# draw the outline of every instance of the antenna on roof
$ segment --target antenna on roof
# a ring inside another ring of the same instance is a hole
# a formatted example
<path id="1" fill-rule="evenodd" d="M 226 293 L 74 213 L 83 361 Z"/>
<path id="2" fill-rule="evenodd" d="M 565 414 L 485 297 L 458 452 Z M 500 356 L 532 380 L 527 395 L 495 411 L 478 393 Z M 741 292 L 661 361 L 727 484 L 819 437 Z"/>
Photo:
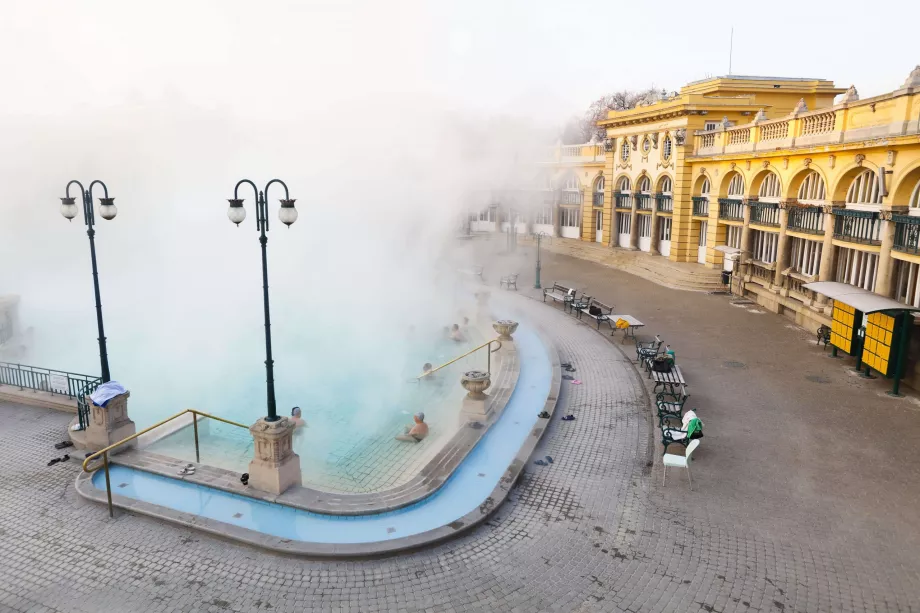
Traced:
<path id="1" fill-rule="evenodd" d="M 730 43 L 729 62 L 728 75 L 730 76 L 732 72 L 732 62 L 733 40 L 733 26 L 730 33 Z"/>

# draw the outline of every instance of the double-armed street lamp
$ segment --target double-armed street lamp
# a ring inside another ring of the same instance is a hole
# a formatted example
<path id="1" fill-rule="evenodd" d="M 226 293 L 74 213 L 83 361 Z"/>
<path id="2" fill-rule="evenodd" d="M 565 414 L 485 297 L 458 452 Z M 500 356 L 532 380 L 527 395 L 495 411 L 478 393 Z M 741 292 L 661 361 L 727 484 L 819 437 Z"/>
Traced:
<path id="1" fill-rule="evenodd" d="M 101 378 L 104 383 L 110 381 L 110 375 L 104 329 L 94 240 L 95 230 L 95 216 L 92 195 L 95 186 L 101 186 L 104 196 L 100 198 L 99 212 L 103 219 L 110 220 L 116 216 L 117 210 L 114 204 L 114 198 L 109 196 L 106 185 L 101 180 L 93 180 L 86 189 L 78 180 L 71 180 L 65 188 L 65 197 L 61 198 L 61 214 L 70 221 L 77 215 L 78 211 L 75 198 L 70 196 L 70 189 L 73 184 L 79 186 L 82 198 L 84 219 L 89 239 L 96 309 L 99 347 L 101 366 Z"/>
<path id="2" fill-rule="evenodd" d="M 265 336 L 266 352 L 267 398 L 267 416 L 264 421 L 273 422 L 279 419 L 276 410 L 270 326 L 270 313 L 266 246 L 269 227 L 267 208 L 267 194 L 270 187 L 276 183 L 284 187 L 285 197 L 280 200 L 281 206 L 279 213 L 279 220 L 288 227 L 296 221 L 298 214 L 294 206 L 295 200 L 290 198 L 287 186 L 284 182 L 278 179 L 274 179 L 268 182 L 263 190 L 259 191 L 256 185 L 251 180 L 243 179 L 238 182 L 234 189 L 234 198 L 228 200 L 230 204 L 228 212 L 229 219 L 238 226 L 246 218 L 246 213 L 243 207 L 243 199 L 238 196 L 239 187 L 245 183 L 252 187 L 256 196 L 256 211 L 257 229 L 260 233 L 259 241 L 261 245 Z"/>

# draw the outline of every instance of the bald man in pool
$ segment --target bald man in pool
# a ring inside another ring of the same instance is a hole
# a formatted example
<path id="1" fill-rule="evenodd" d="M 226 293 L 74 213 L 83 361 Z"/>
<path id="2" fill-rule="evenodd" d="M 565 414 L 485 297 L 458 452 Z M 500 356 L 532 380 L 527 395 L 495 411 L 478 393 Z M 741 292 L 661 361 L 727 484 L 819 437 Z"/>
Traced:
<path id="1" fill-rule="evenodd" d="M 395 440 L 407 442 L 420 442 L 428 435 L 429 431 L 428 425 L 424 421 L 424 413 L 420 412 L 414 415 L 414 424 L 411 428 L 407 426 L 403 434 L 395 437 Z"/>

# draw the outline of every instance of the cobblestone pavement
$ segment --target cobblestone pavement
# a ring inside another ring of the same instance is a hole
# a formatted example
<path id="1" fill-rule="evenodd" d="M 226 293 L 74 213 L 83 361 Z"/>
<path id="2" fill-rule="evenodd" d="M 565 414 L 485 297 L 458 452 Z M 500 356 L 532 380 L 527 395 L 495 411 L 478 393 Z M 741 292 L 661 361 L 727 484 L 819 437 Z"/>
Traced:
<path id="1" fill-rule="evenodd" d="M 747 470 L 745 457 L 719 455 L 719 423 L 707 416 L 707 433 L 695 463 L 695 490 L 690 493 L 679 470 L 662 490 L 658 468 L 647 464 L 660 450 L 649 446 L 648 400 L 644 381 L 610 339 L 547 305 L 521 300 L 528 321 L 538 321 L 551 330 L 563 359 L 574 363 L 583 385 L 565 384 L 561 400 L 578 418 L 573 422 L 553 421 L 536 454 L 554 457 L 549 467 L 531 465 L 510 499 L 486 525 L 457 540 L 404 556 L 366 561 L 311 561 L 275 556 L 128 513 L 111 520 L 102 507 L 79 499 L 71 486 L 79 465 L 73 461 L 46 468 L 46 460 L 59 454 L 52 445 L 63 438 L 68 415 L 0 403 L 0 454 L 5 470 L 0 493 L 0 611 L 562 611 L 920 611 L 918 548 L 909 546 L 916 535 L 915 509 L 901 506 L 910 496 L 861 500 L 835 512 L 836 498 L 823 501 L 804 491 L 802 509 L 784 509 L 766 500 L 776 478 L 774 468 L 764 474 L 771 482 L 742 488 L 740 497 L 724 486 L 736 468 Z M 865 535 L 851 515 L 870 506 L 906 517 Z M 846 453 L 847 446 L 809 430 L 800 445 L 817 443 L 826 454 Z M 795 469 L 812 456 L 777 458 L 792 483 Z M 891 489 L 890 481 L 861 484 L 873 496 Z M 781 519 L 762 522 L 764 508 Z M 751 411 L 738 404 L 737 417 L 746 418 Z M 840 526 L 845 538 L 827 538 Z M 762 488 L 761 496 L 750 496 L 751 487 Z M 796 496 L 779 501 L 795 507 Z"/>

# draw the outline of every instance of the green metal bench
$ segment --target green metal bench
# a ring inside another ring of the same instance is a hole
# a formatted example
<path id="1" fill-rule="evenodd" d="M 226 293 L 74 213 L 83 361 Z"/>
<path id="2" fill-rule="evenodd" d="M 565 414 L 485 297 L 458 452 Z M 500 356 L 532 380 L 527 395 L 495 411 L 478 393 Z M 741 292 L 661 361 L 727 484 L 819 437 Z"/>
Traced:
<path id="1" fill-rule="evenodd" d="M 680 393 L 664 392 L 659 392 L 656 396 L 656 401 L 657 413 L 659 421 L 659 427 L 663 429 L 665 420 L 681 420 L 684 413 L 684 406 L 689 397 L 684 388 L 681 388 Z"/>

